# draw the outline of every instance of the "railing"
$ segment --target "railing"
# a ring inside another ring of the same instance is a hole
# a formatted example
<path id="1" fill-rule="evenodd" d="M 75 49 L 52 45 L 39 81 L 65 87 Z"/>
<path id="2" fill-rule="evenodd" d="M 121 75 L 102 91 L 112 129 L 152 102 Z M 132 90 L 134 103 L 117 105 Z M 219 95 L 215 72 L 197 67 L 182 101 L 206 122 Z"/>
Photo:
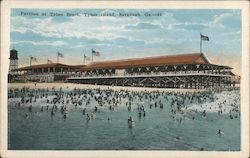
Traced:
<path id="1" fill-rule="evenodd" d="M 68 72 L 37 72 L 31 73 L 33 72 L 28 72 L 21 75 L 75 75 L 75 74 Z"/>
<path id="2" fill-rule="evenodd" d="M 203 71 L 173 71 L 171 72 L 160 72 L 142 73 L 135 73 L 117 74 L 82 74 L 72 75 L 72 77 L 83 77 L 87 78 L 106 77 L 106 78 L 111 77 L 132 77 L 149 76 L 181 76 L 198 75 L 202 75 L 219 76 L 230 76 L 230 72 L 221 72 Z"/>
<path id="3" fill-rule="evenodd" d="M 221 76 L 230 76 L 230 72 L 229 71 L 225 71 L 221 72 L 208 70 L 205 70 L 201 71 L 178 71 L 162 72 L 138 73 L 130 73 L 120 74 L 115 73 L 103 74 L 89 74 L 76 72 L 72 73 L 74 72 L 38 72 L 34 73 L 28 72 L 22 75 L 25 75 L 63 75 L 68 75 L 72 77 L 88 77 L 86 78 L 94 77 L 92 78 L 101 77 L 121 77 L 146 76 L 176 76 L 201 75 Z"/>

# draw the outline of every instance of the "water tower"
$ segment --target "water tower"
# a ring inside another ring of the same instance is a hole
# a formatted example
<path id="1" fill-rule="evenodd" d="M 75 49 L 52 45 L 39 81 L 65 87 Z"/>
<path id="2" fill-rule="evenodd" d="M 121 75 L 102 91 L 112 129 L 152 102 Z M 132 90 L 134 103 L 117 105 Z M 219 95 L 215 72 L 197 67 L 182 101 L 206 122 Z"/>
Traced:
<path id="1" fill-rule="evenodd" d="M 15 74 L 16 72 L 17 71 L 12 71 L 18 68 L 18 51 L 14 49 L 13 49 L 11 50 L 10 51 L 10 58 L 8 59 L 10 59 L 9 74 Z"/>

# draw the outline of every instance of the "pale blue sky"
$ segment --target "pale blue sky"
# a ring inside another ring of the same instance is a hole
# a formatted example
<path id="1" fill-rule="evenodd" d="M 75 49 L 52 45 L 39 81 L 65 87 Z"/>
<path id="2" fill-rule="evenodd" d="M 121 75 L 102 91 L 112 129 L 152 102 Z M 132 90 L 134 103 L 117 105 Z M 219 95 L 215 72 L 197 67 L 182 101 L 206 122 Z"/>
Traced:
<path id="1" fill-rule="evenodd" d="M 12 9 L 11 22 L 11 49 L 13 47 L 19 51 L 19 66 L 24 66 L 29 65 L 29 56 L 31 55 L 38 58 L 39 64 L 46 63 L 48 58 L 56 62 L 56 53 L 58 51 L 64 54 L 65 58 L 59 60 L 63 63 L 68 64 L 83 64 L 83 53 L 90 57 L 92 48 L 100 52 L 102 56 L 93 58 L 96 61 L 150 56 L 178 54 L 195 53 L 199 52 L 199 47 L 200 33 L 210 37 L 210 42 L 203 41 L 203 53 L 209 58 L 212 63 L 226 65 L 233 67 L 235 73 L 240 74 L 241 64 L 241 10 L 229 10 L 207 9 L 197 10 L 192 9 L 186 10 L 175 10 L 171 9 L 161 10 L 143 10 L 99 9 L 78 9 L 64 10 Z M 116 15 L 115 17 L 100 16 L 88 17 L 82 13 L 91 13 L 95 14 L 108 13 Z M 127 17 L 119 16 L 119 13 L 138 13 L 142 16 L 131 16 Z M 20 12 L 28 12 L 39 13 L 39 16 L 22 16 Z M 147 17 L 144 13 L 161 13 L 163 16 L 157 16 Z M 51 17 L 49 12 L 55 12 L 64 14 L 63 16 Z M 65 15 L 67 13 L 80 13 L 79 16 L 70 17 Z M 46 13 L 46 16 L 41 16 L 42 13 Z"/>

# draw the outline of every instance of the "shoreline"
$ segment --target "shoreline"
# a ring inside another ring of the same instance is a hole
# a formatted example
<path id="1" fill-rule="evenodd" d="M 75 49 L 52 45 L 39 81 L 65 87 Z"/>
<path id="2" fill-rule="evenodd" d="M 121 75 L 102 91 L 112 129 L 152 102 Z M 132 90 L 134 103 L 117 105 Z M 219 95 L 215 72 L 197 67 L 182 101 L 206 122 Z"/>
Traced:
<path id="1" fill-rule="evenodd" d="M 104 90 L 111 89 L 115 91 L 119 91 L 123 90 L 131 92 L 153 92 L 151 93 L 158 92 L 173 92 L 181 95 L 184 93 L 190 93 L 187 95 L 194 95 L 191 93 L 202 92 L 206 92 L 206 90 L 209 94 L 212 90 L 188 89 L 179 89 L 161 88 L 129 87 L 114 86 L 94 85 L 79 84 L 69 83 L 37 83 L 35 86 L 35 83 L 10 83 L 12 84 L 8 84 L 8 89 L 13 89 L 17 88 L 20 89 L 24 87 L 30 88 L 33 89 L 46 89 L 46 88 L 50 89 L 54 88 L 56 90 L 72 90 L 76 88 L 77 89 L 99 89 Z M 196 111 L 203 112 L 204 110 L 208 112 L 217 112 L 223 109 L 223 113 L 229 113 L 233 109 L 237 109 L 240 107 L 240 103 L 237 101 L 240 101 L 240 93 L 237 91 L 224 91 L 218 92 L 214 91 L 213 94 L 215 98 L 214 102 L 194 103 L 188 104 L 186 110 L 185 108 L 182 110 L 187 111 Z M 11 102 L 15 100 L 11 99 L 10 100 Z"/>
<path id="2" fill-rule="evenodd" d="M 209 91 L 209 89 L 188 89 L 170 88 L 162 88 L 144 87 L 135 87 L 121 86 L 117 86 L 99 85 L 79 84 L 69 83 L 62 83 L 56 82 L 58 83 L 37 83 L 35 87 L 35 83 L 8 83 L 8 89 L 13 88 L 19 88 L 27 87 L 35 89 L 42 88 L 47 88 L 47 87 L 51 89 L 52 88 L 58 89 L 62 88 L 63 90 L 67 89 L 69 90 L 73 90 L 74 88 L 87 89 L 110 89 L 118 91 L 121 90 L 135 91 L 139 92 L 146 91 L 158 91 L 162 92 L 162 91 L 181 92 L 196 92 Z"/>

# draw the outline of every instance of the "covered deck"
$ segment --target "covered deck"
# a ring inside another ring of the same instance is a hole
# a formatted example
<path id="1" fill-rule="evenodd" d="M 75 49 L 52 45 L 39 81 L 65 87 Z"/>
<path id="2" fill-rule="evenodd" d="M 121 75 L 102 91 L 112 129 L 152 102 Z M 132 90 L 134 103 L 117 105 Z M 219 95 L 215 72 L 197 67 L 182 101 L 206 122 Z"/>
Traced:
<path id="1" fill-rule="evenodd" d="M 205 56 L 201 53 L 196 53 L 194 54 L 175 55 L 169 56 L 163 56 L 143 58 L 109 61 L 96 62 L 86 66 L 82 68 L 82 71 L 78 73 L 74 76 L 67 79 L 68 82 L 76 83 L 108 85 L 127 86 L 152 87 L 179 88 L 191 88 L 200 89 L 200 88 L 235 86 L 235 80 L 234 82 L 235 75 L 231 72 L 232 68 L 228 66 L 226 66 L 211 64 Z"/>

